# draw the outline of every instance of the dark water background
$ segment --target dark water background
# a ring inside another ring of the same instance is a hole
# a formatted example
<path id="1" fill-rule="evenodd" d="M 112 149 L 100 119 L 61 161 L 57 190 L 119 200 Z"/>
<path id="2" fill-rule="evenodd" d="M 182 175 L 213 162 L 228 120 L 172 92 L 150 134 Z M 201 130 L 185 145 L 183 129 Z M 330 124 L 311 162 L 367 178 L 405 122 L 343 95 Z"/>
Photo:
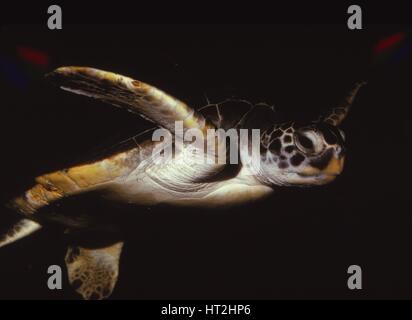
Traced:
<path id="1" fill-rule="evenodd" d="M 264 202 L 227 211 L 140 209 L 123 233 L 127 241 L 122 256 L 119 281 L 111 298 L 261 298 L 412 298 L 411 254 L 412 236 L 412 218 L 410 206 L 410 167 L 412 88 L 411 83 L 412 51 L 397 60 L 396 53 L 374 57 L 373 49 L 380 39 L 403 31 L 411 42 L 412 32 L 404 27 L 376 26 L 360 32 L 350 32 L 343 26 L 219 25 L 141 26 L 68 27 L 57 34 L 33 27 L 4 27 L 0 34 L 2 43 L 1 56 L 16 62 L 27 78 L 16 82 L 4 77 L 0 78 L 1 98 L 1 195 L 2 201 L 29 184 L 32 176 L 67 165 L 91 150 L 110 144 L 139 132 L 141 120 L 131 114 L 95 101 L 60 91 L 43 80 L 43 74 L 61 65 L 85 65 L 118 72 L 152 84 L 198 108 L 206 104 L 205 94 L 213 103 L 234 96 L 257 102 L 268 102 L 292 118 L 298 115 L 309 119 L 337 103 L 354 81 L 365 79 L 370 83 L 362 89 L 344 126 L 348 144 L 348 156 L 344 174 L 332 184 L 319 188 L 281 190 Z M 0 298 L 72 299 L 78 297 L 70 288 L 65 276 L 62 291 L 49 291 L 46 286 L 48 265 L 64 265 L 66 241 L 58 228 L 49 228 L 0 250 Z M 35 48 L 49 55 L 49 65 L 36 68 L 21 61 L 16 54 L 16 46 Z M 363 290 L 354 292 L 347 289 L 347 267 L 353 264 L 361 265 L 363 272 Z M 79 206 L 98 215 L 107 210 L 119 210 L 108 205 L 84 203 L 80 199 Z M 4 227 L 11 219 L 6 211 L 0 218 Z"/>

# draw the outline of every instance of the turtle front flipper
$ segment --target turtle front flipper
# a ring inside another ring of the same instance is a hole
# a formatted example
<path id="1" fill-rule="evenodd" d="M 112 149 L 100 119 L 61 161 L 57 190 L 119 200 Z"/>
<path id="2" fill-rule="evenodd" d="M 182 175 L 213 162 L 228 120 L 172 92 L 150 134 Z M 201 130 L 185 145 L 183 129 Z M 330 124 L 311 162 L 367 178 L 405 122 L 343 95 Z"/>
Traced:
<path id="1" fill-rule="evenodd" d="M 121 252 L 123 246 L 123 242 L 118 242 L 114 244 L 103 248 L 91 249 L 85 248 L 78 246 L 69 246 L 65 259 L 70 283 L 78 293 L 82 295 L 84 299 L 103 299 L 108 297 L 112 292 L 117 281 L 119 269 L 119 260 Z"/>
<path id="2" fill-rule="evenodd" d="M 183 130 L 190 129 L 198 129 L 205 133 L 208 128 L 213 128 L 214 126 L 206 121 L 202 115 L 181 101 L 150 85 L 140 81 L 124 76 L 110 72 L 87 67 L 61 67 L 46 75 L 64 90 L 101 100 L 116 106 L 124 108 L 141 116 L 176 134 L 175 129 L 175 121 L 182 121 L 183 125 Z"/>

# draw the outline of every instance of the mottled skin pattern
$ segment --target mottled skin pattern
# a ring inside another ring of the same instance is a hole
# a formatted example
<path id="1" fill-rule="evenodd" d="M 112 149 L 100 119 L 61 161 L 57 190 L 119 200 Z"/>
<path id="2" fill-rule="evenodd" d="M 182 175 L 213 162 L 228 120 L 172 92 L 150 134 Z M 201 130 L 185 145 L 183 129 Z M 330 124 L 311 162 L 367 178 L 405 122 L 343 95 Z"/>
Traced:
<path id="1" fill-rule="evenodd" d="M 338 158 L 342 158 L 344 154 L 344 136 L 342 131 L 333 126 L 321 122 L 308 125 L 301 126 L 295 123 L 288 123 L 281 125 L 276 125 L 270 130 L 262 132 L 262 147 L 268 151 L 262 156 L 271 161 L 280 169 L 296 168 L 303 166 L 307 168 L 300 175 L 311 174 L 317 169 L 320 172 L 330 165 L 331 160 L 334 154 L 338 154 Z M 318 158 L 313 156 L 319 154 Z"/>
<path id="2" fill-rule="evenodd" d="M 119 270 L 119 262 L 120 254 L 123 244 L 122 241 L 101 249 L 89 249 L 72 246 L 69 247 L 66 255 L 65 260 L 68 269 L 69 281 L 76 290 L 86 299 L 101 299 L 110 295 L 114 288 Z"/>
<path id="3" fill-rule="evenodd" d="M 204 133 L 211 129 L 260 129 L 259 158 L 247 161 L 252 141 L 239 143 L 240 162 L 235 165 L 197 162 L 199 148 L 192 143 L 184 143 L 171 160 L 162 164 L 157 163 L 153 151 L 159 143 L 151 139 L 152 130 L 131 138 L 126 147 L 102 158 L 52 172 L 36 177 L 33 186 L 10 201 L 8 205 L 23 217 L 13 226 L 0 243 L 0 247 L 13 242 L 41 228 L 42 223 L 53 217 L 39 214 L 41 209 L 63 199 L 94 191 L 102 191 L 109 199 L 135 205 L 159 205 L 221 208 L 253 201 L 268 195 L 276 188 L 282 186 L 309 186 L 329 183 L 342 172 L 344 161 L 344 135 L 338 127 L 346 116 L 357 92 L 363 83 L 358 83 L 340 105 L 329 114 L 315 121 L 304 124 L 290 123 L 278 123 L 274 109 L 266 105 L 254 105 L 248 102 L 228 100 L 220 104 L 209 105 L 196 111 L 177 99 L 150 85 L 113 73 L 85 67 L 62 67 L 48 75 L 64 90 L 98 99 L 140 115 L 154 124 L 154 129 L 163 128 L 176 138 L 175 123 L 181 120 L 184 132 L 190 129 L 197 129 Z M 78 245 L 69 247 L 65 258 L 70 284 L 86 299 L 102 299 L 110 295 L 117 281 L 120 255 L 124 242 L 116 240 L 101 248 L 92 248 Z M 57 220 L 69 230 L 81 227 L 71 217 L 62 215 Z M 222 144 L 213 138 L 219 150 Z"/>

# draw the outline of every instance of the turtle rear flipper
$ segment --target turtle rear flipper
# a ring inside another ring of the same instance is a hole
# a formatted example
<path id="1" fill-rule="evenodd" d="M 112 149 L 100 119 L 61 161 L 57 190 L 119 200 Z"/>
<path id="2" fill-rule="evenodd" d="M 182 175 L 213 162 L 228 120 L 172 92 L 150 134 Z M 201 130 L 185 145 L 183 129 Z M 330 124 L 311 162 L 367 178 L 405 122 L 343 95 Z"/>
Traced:
<path id="1" fill-rule="evenodd" d="M 123 242 L 118 242 L 114 244 L 103 248 L 91 249 L 85 248 L 78 246 L 69 246 L 65 259 L 68 272 L 69 282 L 78 293 L 82 295 L 84 299 L 103 299 L 108 297 L 112 292 L 117 281 L 119 269 L 119 260 L 123 244 Z"/>
<path id="2" fill-rule="evenodd" d="M 23 218 L 14 223 L 6 232 L 0 235 L 0 247 L 7 245 L 27 236 L 40 229 L 41 225 L 34 221 L 27 219 Z"/>

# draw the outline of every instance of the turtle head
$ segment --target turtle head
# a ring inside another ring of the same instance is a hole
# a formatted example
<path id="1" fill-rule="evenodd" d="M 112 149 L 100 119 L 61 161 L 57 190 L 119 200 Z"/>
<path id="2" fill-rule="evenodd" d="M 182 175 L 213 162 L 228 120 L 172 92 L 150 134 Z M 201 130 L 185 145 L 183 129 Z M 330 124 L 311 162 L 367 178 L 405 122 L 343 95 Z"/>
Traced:
<path id="1" fill-rule="evenodd" d="M 271 184 L 280 185 L 302 186 L 319 185 L 325 184 L 331 182 L 342 172 L 345 158 L 345 137 L 343 132 L 339 127 L 342 122 L 346 117 L 356 94 L 364 82 L 361 82 L 356 84 L 341 104 L 330 112 L 325 116 L 321 116 L 318 120 L 308 123 L 300 124 L 292 122 L 276 125 L 263 133 L 261 141 L 261 172 Z"/>

